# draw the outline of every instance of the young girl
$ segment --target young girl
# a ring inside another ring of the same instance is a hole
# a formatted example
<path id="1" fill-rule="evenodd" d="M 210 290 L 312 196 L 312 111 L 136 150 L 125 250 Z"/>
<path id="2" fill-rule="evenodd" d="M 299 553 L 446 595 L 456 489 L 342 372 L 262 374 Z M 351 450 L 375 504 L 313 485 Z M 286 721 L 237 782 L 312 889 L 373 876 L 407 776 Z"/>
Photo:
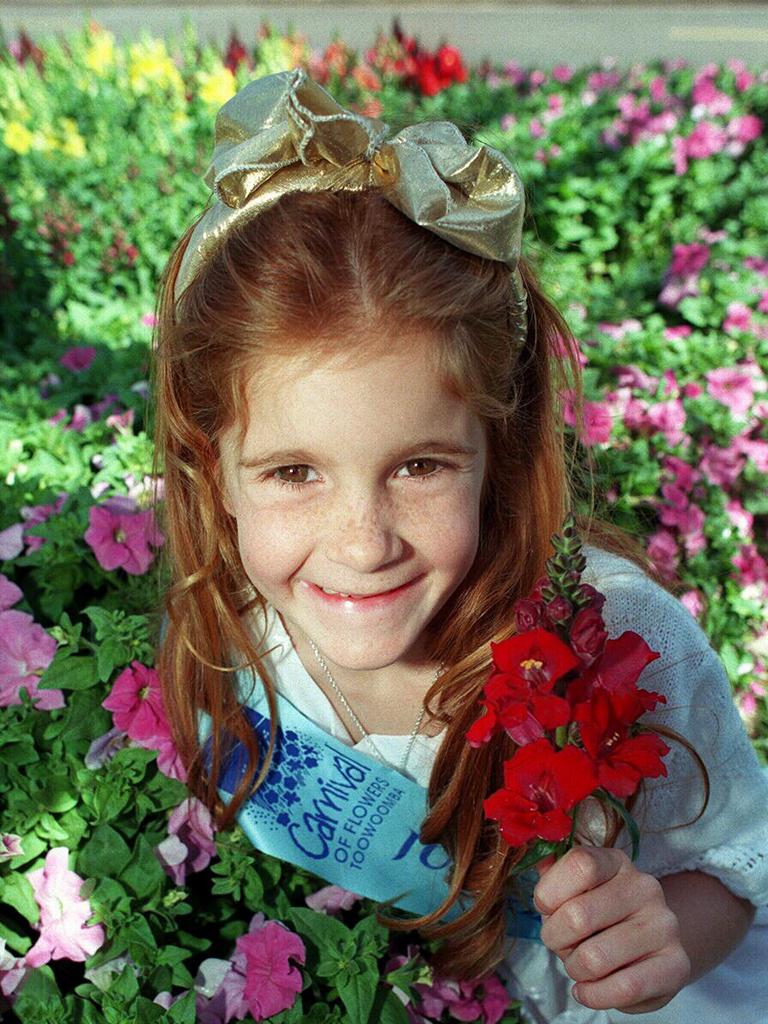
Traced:
<path id="1" fill-rule="evenodd" d="M 497 966 L 531 1022 L 601 1024 L 633 1018 L 667 1024 L 768 1022 L 768 918 L 754 908 L 768 903 L 768 787 L 733 704 L 724 671 L 700 629 L 682 605 L 652 578 L 631 541 L 581 520 L 588 565 L 584 579 L 603 592 L 609 635 L 633 628 L 660 654 L 641 681 L 667 697 L 667 708 L 646 716 L 682 737 L 666 759 L 668 776 L 646 783 L 634 808 L 643 836 L 635 864 L 621 848 L 577 847 L 555 863 L 541 863 L 534 897 L 541 928 L 507 941 L 510 868 L 516 855 L 483 816 L 482 799 L 501 785 L 501 766 L 515 748 L 505 735 L 475 750 L 465 740 L 490 669 L 490 644 L 513 633 L 512 606 L 538 579 L 571 502 L 557 396 L 579 373 L 569 330 L 520 253 L 524 190 L 511 165 L 495 149 L 470 147 L 450 122 L 418 124 L 390 137 L 386 125 L 344 109 L 299 69 L 252 82 L 218 112 L 214 158 L 205 178 L 217 198 L 177 244 L 162 281 L 157 339 L 158 456 L 164 459 L 166 528 L 173 572 L 159 665 L 167 708 L 192 789 L 227 827 L 237 818 L 256 844 L 354 890 L 416 911 L 424 935 L 445 937 L 440 966 L 447 974 L 476 977 Z M 705 774 L 686 751 L 685 741 L 703 757 Z"/>

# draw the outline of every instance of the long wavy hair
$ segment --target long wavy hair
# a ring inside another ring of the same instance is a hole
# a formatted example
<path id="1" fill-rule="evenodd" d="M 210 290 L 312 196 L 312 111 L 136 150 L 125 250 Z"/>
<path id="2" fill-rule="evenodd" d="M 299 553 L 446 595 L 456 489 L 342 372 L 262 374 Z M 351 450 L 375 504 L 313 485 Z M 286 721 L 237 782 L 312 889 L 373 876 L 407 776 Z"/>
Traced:
<path id="1" fill-rule="evenodd" d="M 558 531 L 574 499 L 574 451 L 563 428 L 561 397 L 568 390 L 580 404 L 580 369 L 575 341 L 563 317 L 542 291 L 531 263 L 519 261 L 529 303 L 529 328 L 522 348 L 514 345 L 510 328 L 510 284 L 507 266 L 463 251 L 413 223 L 375 192 L 292 194 L 230 234 L 174 307 L 174 283 L 192 228 L 180 239 L 163 274 L 158 295 L 154 372 L 156 391 L 156 471 L 165 474 L 163 518 L 171 579 L 165 600 L 167 625 L 158 660 L 164 701 L 191 792 L 208 805 L 220 830 L 230 827 L 243 800 L 263 782 L 274 745 L 276 712 L 273 683 L 263 663 L 265 638 L 254 637 L 253 621 L 264 621 L 265 600 L 249 584 L 238 553 L 234 521 L 224 507 L 218 445 L 223 430 L 241 423 L 247 373 L 263 354 L 301 352 L 322 358 L 344 344 L 366 353 L 383 331 L 425 329 L 433 335 L 446 385 L 465 400 L 485 425 L 489 456 L 482 494 L 479 550 L 468 575 L 427 627 L 427 655 L 448 667 L 427 694 L 428 707 L 446 730 L 431 773 L 422 842 L 443 844 L 452 861 L 448 898 L 432 915 L 390 927 L 419 928 L 426 938 L 443 938 L 437 966 L 455 977 L 482 976 L 502 959 L 509 875 L 521 852 L 507 846 L 483 815 L 482 799 L 503 785 L 503 764 L 516 747 L 505 735 L 475 749 L 464 741 L 490 670 L 490 644 L 514 633 L 512 605 L 533 588 L 551 554 L 550 536 Z M 272 732 L 268 751 L 262 751 L 239 706 L 233 682 L 233 651 L 261 682 L 269 703 Z M 583 540 L 631 558 L 657 579 L 639 543 L 590 515 L 578 519 Z M 250 766 L 231 801 L 224 806 L 215 789 L 220 769 L 238 741 L 245 748 Z M 198 738 L 198 711 L 212 716 L 212 761 L 207 767 Z M 474 896 L 471 908 L 446 925 L 438 920 L 463 892 Z"/>

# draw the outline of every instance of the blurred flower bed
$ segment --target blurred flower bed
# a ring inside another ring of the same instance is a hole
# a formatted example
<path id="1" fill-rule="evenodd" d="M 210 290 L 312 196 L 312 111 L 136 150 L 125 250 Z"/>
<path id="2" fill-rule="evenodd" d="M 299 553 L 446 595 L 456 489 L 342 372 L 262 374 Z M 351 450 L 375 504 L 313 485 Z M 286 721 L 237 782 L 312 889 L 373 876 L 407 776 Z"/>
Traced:
<path id="1" fill-rule="evenodd" d="M 413 120 L 450 118 L 468 134 L 503 150 L 519 169 L 530 198 L 525 244 L 580 342 L 588 402 L 580 456 L 594 460 L 603 512 L 641 537 L 662 573 L 685 581 L 684 601 L 723 658 L 739 709 L 763 759 L 768 748 L 768 536 L 768 194 L 768 72 L 738 62 L 694 68 L 680 61 L 620 67 L 468 67 L 455 45 L 429 52 L 396 27 L 359 54 L 338 38 L 318 52 L 298 33 L 285 38 L 265 25 L 252 43 L 232 37 L 224 53 L 200 43 L 190 25 L 172 42 L 148 37 L 123 45 L 91 21 L 69 38 L 0 40 L 0 341 L 0 758 L 0 1007 L 11 1021 L 89 1024 L 167 1021 L 218 1024 L 232 1020 L 396 1022 L 520 1020 L 497 977 L 461 983 L 434 975 L 428 949 L 377 925 L 370 903 L 254 852 L 240 830 L 217 835 L 203 806 L 187 797 L 152 665 L 162 587 L 162 531 L 154 520 L 147 396 L 155 286 L 173 242 L 208 198 L 204 182 L 216 109 L 249 79 L 302 64 L 343 103 L 398 127 Z"/>

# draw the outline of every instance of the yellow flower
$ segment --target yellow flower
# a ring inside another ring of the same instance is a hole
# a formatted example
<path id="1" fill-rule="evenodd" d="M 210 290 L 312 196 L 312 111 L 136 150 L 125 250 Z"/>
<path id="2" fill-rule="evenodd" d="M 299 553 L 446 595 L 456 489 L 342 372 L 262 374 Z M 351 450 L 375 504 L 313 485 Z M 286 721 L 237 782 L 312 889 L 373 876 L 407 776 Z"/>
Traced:
<path id="1" fill-rule="evenodd" d="M 84 62 L 91 71 L 103 77 L 106 73 L 115 63 L 115 36 L 106 30 L 102 30 L 93 37 L 93 41 L 84 54 Z"/>
<path id="2" fill-rule="evenodd" d="M 171 87 L 180 95 L 184 95 L 184 84 L 178 70 L 161 39 L 143 41 L 129 47 L 129 60 L 128 73 L 131 86 L 138 95 L 149 92 L 153 86 L 160 89 Z"/>
<path id="3" fill-rule="evenodd" d="M 230 99 L 236 92 L 236 84 L 234 76 L 228 68 L 222 66 L 213 72 L 201 72 L 198 76 L 198 92 L 201 99 L 210 106 L 218 108 Z"/>
<path id="4" fill-rule="evenodd" d="M 62 118 L 62 124 L 64 131 L 64 142 L 59 147 L 64 154 L 77 158 L 81 158 L 86 155 L 86 148 L 84 140 L 78 130 L 76 121 L 71 118 Z"/>
<path id="5" fill-rule="evenodd" d="M 19 154 L 24 155 L 32 148 L 33 136 L 31 132 L 22 124 L 18 121 L 12 120 L 6 126 L 3 136 L 3 141 L 6 147 Z"/>

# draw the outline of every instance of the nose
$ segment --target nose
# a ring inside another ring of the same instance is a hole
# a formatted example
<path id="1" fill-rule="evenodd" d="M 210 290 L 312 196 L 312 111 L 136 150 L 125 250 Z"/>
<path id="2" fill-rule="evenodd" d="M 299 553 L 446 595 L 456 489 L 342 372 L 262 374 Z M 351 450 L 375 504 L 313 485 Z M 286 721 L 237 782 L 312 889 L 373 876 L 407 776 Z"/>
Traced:
<path id="1" fill-rule="evenodd" d="M 326 530 L 325 554 L 330 561 L 346 566 L 361 574 L 370 573 L 400 557 L 403 550 L 403 541 L 397 528 L 394 516 L 381 497 L 373 496 L 342 501 L 330 515 Z"/>

